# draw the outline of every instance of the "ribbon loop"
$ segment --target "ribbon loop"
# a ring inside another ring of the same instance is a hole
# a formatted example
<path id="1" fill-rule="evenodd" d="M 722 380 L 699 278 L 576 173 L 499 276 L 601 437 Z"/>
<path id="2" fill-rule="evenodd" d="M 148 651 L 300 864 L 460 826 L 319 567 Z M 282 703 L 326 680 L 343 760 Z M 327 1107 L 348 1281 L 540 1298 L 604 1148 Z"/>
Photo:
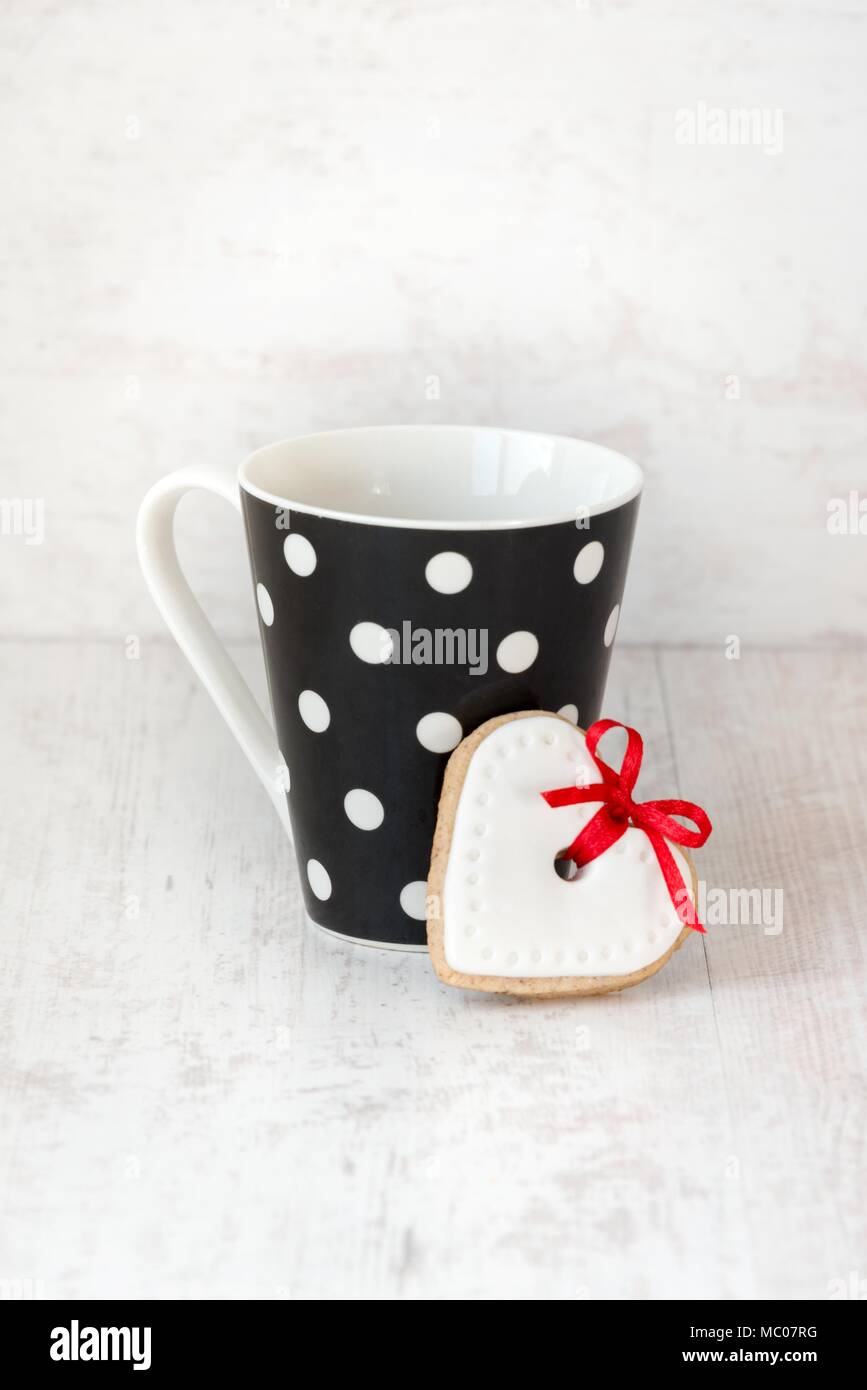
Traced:
<path id="1" fill-rule="evenodd" d="M 603 780 L 590 785 L 561 788 L 540 793 L 548 805 L 555 809 L 568 805 L 601 801 L 600 808 L 564 853 L 580 867 L 598 857 L 620 839 L 630 824 L 644 831 L 655 853 L 679 921 L 701 933 L 706 931 L 699 921 L 686 884 L 667 841 L 691 848 L 699 848 L 706 842 L 713 828 L 704 808 L 685 800 L 675 799 L 636 802 L 632 796 L 643 758 L 643 741 L 638 731 L 611 718 L 595 721 L 586 734 L 586 746 Z M 602 737 L 612 728 L 623 728 L 627 736 L 627 745 L 619 771 L 615 771 L 597 755 L 596 750 Z M 676 817 L 691 821 L 695 829 L 682 825 Z"/>

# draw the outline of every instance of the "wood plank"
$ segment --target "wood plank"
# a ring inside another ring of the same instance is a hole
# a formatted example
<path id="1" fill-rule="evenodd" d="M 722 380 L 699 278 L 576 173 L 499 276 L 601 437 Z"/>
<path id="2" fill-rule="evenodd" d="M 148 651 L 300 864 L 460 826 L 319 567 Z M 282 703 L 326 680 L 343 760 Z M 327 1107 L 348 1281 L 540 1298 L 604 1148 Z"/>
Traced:
<path id="1" fill-rule="evenodd" d="M 702 861 L 709 885 L 725 890 L 782 889 L 782 913 L 728 913 L 741 921 L 709 928 L 707 950 L 742 1201 L 751 1235 L 758 1296 L 826 1298 L 832 1282 L 863 1266 L 867 1227 L 864 1183 L 867 1154 L 867 1034 L 864 885 L 867 880 L 867 652 L 745 653 L 739 661 L 726 661 L 720 652 L 667 652 L 661 658 L 684 793 L 705 805 L 717 824 Z"/>
<path id="2" fill-rule="evenodd" d="M 857 848 L 858 758 L 851 748 L 863 702 L 863 662 L 840 656 L 753 657 L 728 694 L 709 654 L 621 648 L 613 668 L 606 711 L 639 726 L 648 741 L 642 796 L 684 793 L 716 809 L 719 827 L 699 867 L 720 882 L 785 881 L 787 918 L 782 936 L 716 928 L 705 950 L 691 941 L 659 977 L 620 997 L 538 1004 L 466 996 L 438 984 L 425 958 L 341 946 L 303 924 L 295 865 L 261 789 L 178 652 L 156 642 L 127 662 L 122 647 L 7 644 L 4 656 L 16 675 L 0 740 L 9 785 L 22 787 L 19 808 L 1 829 L 3 938 L 0 1175 L 6 1212 L 0 1273 L 39 1281 L 48 1295 L 155 1297 L 687 1297 L 787 1294 L 854 1267 L 863 1231 L 853 1213 L 863 1162 L 863 1124 L 855 1087 L 863 1073 L 863 951 L 854 932 L 859 884 L 845 878 L 845 847 Z M 833 713 L 833 807 L 816 788 L 817 756 L 803 730 L 808 707 Z M 774 822 L 766 799 L 746 796 L 757 761 L 772 792 L 771 808 L 798 812 Z M 762 710 L 788 701 L 798 715 L 778 732 Z M 809 944 L 799 899 L 826 905 Z M 755 722 L 742 755 L 732 756 L 728 741 L 752 714 Z M 237 655 L 262 688 L 257 650 L 244 646 Z M 815 876 L 803 845 L 817 839 Z"/>

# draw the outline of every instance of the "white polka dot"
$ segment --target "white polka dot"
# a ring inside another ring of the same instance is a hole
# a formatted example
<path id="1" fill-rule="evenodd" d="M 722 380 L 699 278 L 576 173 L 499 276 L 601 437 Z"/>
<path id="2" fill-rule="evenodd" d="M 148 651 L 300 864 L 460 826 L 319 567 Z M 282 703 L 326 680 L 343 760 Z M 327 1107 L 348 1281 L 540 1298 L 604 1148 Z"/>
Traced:
<path id="1" fill-rule="evenodd" d="M 461 742 L 463 731 L 459 721 L 453 716 L 444 712 L 432 712 L 423 717 L 418 723 L 416 730 L 417 737 L 422 746 L 431 752 L 443 754 L 451 751 Z"/>
<path id="2" fill-rule="evenodd" d="M 425 881 L 419 880 L 406 884 L 400 894 L 400 906 L 406 914 L 414 919 L 422 921 L 426 919 L 426 907 L 427 885 Z"/>
<path id="3" fill-rule="evenodd" d="M 265 586 L 261 583 L 257 583 L 256 588 L 256 594 L 258 607 L 263 623 L 268 626 L 272 626 L 274 619 L 274 609 L 271 597 Z"/>
<path id="4" fill-rule="evenodd" d="M 574 704 L 566 704 L 558 710 L 559 715 L 576 725 L 578 722 L 578 707 Z"/>
<path id="5" fill-rule="evenodd" d="M 307 875 L 311 889 L 316 897 L 324 902 L 331 896 L 332 888 L 330 876 L 322 864 L 314 859 L 310 859 L 307 864 Z"/>
<path id="6" fill-rule="evenodd" d="M 329 727 L 330 721 L 330 710 L 322 697 L 312 690 L 303 690 L 299 696 L 298 702 L 299 712 L 304 723 L 311 731 L 321 733 Z"/>
<path id="7" fill-rule="evenodd" d="M 497 649 L 496 658 L 499 665 L 504 671 L 514 674 L 525 670 L 531 666 L 536 659 L 539 649 L 538 639 L 529 631 L 515 631 L 501 641 Z"/>
<path id="8" fill-rule="evenodd" d="M 359 659 L 369 664 L 382 664 L 390 661 L 393 650 L 393 639 L 388 630 L 374 622 L 365 621 L 357 624 L 351 630 L 349 639 L 352 650 Z"/>
<path id="9" fill-rule="evenodd" d="M 604 557 L 604 547 L 600 541 L 591 541 L 582 547 L 575 560 L 573 569 L 574 577 L 579 584 L 587 584 L 593 581 L 600 571 Z"/>
<path id="10" fill-rule="evenodd" d="M 376 829 L 382 824 L 384 817 L 384 809 L 382 803 L 374 794 L 367 790 L 356 787 L 345 795 L 344 802 L 345 813 L 352 824 L 360 829 L 368 831 Z"/>
<path id="11" fill-rule="evenodd" d="M 610 614 L 605 627 L 604 636 L 604 643 L 606 647 L 610 647 L 614 639 L 616 632 L 619 618 L 620 608 L 618 603 L 613 609 Z"/>
<path id="12" fill-rule="evenodd" d="M 294 573 L 301 577 L 308 577 L 315 570 L 317 562 L 317 556 L 314 548 L 307 538 L 299 533 L 292 532 L 287 537 L 284 543 L 284 556 L 287 564 Z"/>
<path id="13" fill-rule="evenodd" d="M 453 594 L 461 591 L 468 586 L 472 578 L 472 565 L 466 557 L 456 552 L 447 551 L 438 553 L 429 560 L 425 570 L 425 574 L 428 584 L 436 591 L 443 594 Z"/>

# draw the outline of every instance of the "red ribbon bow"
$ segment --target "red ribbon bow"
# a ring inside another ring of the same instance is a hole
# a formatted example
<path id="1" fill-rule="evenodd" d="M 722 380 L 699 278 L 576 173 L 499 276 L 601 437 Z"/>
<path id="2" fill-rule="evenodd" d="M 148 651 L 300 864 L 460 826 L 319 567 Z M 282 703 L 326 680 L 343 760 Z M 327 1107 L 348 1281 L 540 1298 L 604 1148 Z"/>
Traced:
<path id="1" fill-rule="evenodd" d="M 601 774 L 603 781 L 583 787 L 577 785 L 540 793 L 552 809 L 583 802 L 604 802 L 602 806 L 573 841 L 562 857 L 572 859 L 579 867 L 592 861 L 620 839 L 630 824 L 645 831 L 654 850 L 674 907 L 681 922 L 704 934 L 705 929 L 699 921 L 687 888 L 666 840 L 692 848 L 699 848 L 705 843 L 712 830 L 711 822 L 703 809 L 694 803 L 679 799 L 636 802 L 632 796 L 643 757 L 643 740 L 636 730 L 615 720 L 603 719 L 595 722 L 586 732 L 586 746 Z M 616 726 L 627 732 L 627 746 L 619 773 L 615 771 L 596 755 L 596 748 L 603 735 Z M 693 830 L 681 825 L 673 816 L 680 816 L 692 821 L 698 829 Z"/>

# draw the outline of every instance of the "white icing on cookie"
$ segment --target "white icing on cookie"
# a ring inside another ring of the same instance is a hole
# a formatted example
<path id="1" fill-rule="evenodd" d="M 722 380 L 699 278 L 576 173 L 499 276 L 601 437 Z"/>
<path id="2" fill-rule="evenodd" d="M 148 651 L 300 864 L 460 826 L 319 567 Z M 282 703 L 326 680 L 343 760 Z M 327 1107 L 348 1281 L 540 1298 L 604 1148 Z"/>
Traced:
<path id="1" fill-rule="evenodd" d="M 586 976 L 622 976 L 648 966 L 668 951 L 682 930 L 650 842 L 642 830 L 630 826 L 620 840 L 568 882 L 557 875 L 553 862 L 599 809 L 599 802 L 551 809 L 539 793 L 572 784 L 582 775 L 585 786 L 601 779 L 580 732 L 555 716 L 542 715 L 503 723 L 484 739 L 471 758 L 457 806 L 443 892 L 444 950 L 448 966 L 461 973 L 511 977 Z M 669 845 L 692 899 L 692 882 L 688 866 L 676 846 Z"/>

